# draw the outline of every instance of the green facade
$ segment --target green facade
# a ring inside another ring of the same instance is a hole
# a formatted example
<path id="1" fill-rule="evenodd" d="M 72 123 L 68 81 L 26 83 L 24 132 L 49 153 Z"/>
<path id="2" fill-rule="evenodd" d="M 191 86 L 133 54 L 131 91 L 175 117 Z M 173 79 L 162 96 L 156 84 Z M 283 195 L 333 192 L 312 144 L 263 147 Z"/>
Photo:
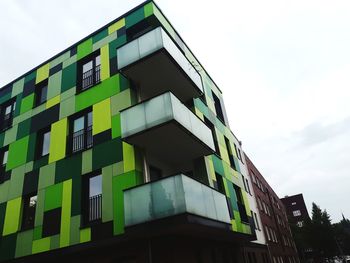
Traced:
<path id="1" fill-rule="evenodd" d="M 7 179 L 0 184 L 0 261 L 8 260 L 88 242 L 93 242 L 98 230 L 95 226 L 85 226 L 82 222 L 82 183 L 85 175 L 98 170 L 102 175 L 102 222 L 109 231 L 110 236 L 123 235 L 124 228 L 123 190 L 143 183 L 143 172 L 139 150 L 121 139 L 120 111 L 137 103 L 136 95 L 129 80 L 119 72 L 116 64 L 117 48 L 128 42 L 127 30 L 140 23 L 146 22 L 152 27 L 161 26 L 172 38 L 188 59 L 198 66 L 196 68 L 201 76 L 204 90 L 204 96 L 193 100 L 191 110 L 202 120 L 207 119 L 214 125 L 220 154 L 215 154 L 204 157 L 204 168 L 210 186 L 215 188 L 217 175 L 222 176 L 226 195 L 231 205 L 232 213 L 232 231 L 252 235 L 250 225 L 241 221 L 234 185 L 241 188 L 247 215 L 251 216 L 246 194 L 242 186 L 239 168 L 242 164 L 233 149 L 230 153 L 234 159 L 236 170 L 231 167 L 225 137 L 229 140 L 231 150 L 240 145 L 226 124 L 217 118 L 212 93 L 222 99 L 222 94 L 215 84 L 174 30 L 172 26 L 153 2 L 146 2 L 119 19 L 102 28 L 85 39 L 4 87 L 0 91 L 0 107 L 10 100 L 16 100 L 16 107 L 11 128 L 0 133 L 0 149 L 8 148 L 8 160 L 6 166 Z M 67 150 L 70 130 L 70 117 L 87 109 L 91 109 L 93 118 L 92 132 L 94 140 L 93 148 L 72 154 Z M 83 92 L 77 92 L 77 84 L 79 61 L 98 50 L 101 58 L 101 82 Z M 37 193 L 37 202 L 35 211 L 34 226 L 30 229 L 22 230 L 22 224 L 24 195 L 33 192 Z M 36 150 L 38 143 L 38 132 L 46 128 L 51 131 L 49 155 L 41 158 L 36 158 Z M 46 215 L 53 211 L 59 211 L 59 233 L 49 236 L 43 235 L 43 227 Z M 35 89 L 37 85 L 46 81 L 48 88 L 47 99 L 45 103 L 35 107 Z"/>

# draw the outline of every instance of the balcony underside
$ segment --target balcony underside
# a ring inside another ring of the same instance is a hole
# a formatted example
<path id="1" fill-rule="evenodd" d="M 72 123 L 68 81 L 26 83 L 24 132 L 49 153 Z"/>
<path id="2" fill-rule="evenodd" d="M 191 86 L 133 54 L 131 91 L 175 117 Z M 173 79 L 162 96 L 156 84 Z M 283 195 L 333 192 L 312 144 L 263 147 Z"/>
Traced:
<path id="1" fill-rule="evenodd" d="M 122 139 L 129 143 L 137 146 L 143 149 L 147 152 L 157 157 L 158 159 L 173 165 L 183 166 L 186 163 L 203 156 L 212 154 L 213 150 L 206 145 L 192 134 L 184 129 L 181 125 L 174 120 L 168 122 L 138 133 Z"/>
<path id="2" fill-rule="evenodd" d="M 165 49 L 162 49 L 122 69 L 122 72 L 137 85 L 143 100 L 158 95 L 163 92 L 170 91 L 178 97 L 181 101 L 185 102 L 192 98 L 199 97 L 202 93 L 200 89 L 196 85 L 173 59 Z"/>

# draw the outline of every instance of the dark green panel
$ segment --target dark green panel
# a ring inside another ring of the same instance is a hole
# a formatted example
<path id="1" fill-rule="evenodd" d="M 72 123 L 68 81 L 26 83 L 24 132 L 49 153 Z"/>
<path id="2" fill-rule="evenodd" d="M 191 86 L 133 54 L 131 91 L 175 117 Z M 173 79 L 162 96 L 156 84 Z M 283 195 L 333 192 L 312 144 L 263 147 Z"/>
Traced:
<path id="1" fill-rule="evenodd" d="M 23 122 L 19 123 L 18 128 L 17 135 L 17 139 L 19 139 L 26 136 L 30 134 L 31 120 L 32 119 L 29 119 L 25 120 Z"/>
<path id="2" fill-rule="evenodd" d="M 72 64 L 62 70 L 62 83 L 61 92 L 63 92 L 75 86 L 76 85 L 77 71 L 77 64 L 75 63 Z"/>
<path id="3" fill-rule="evenodd" d="M 34 133 L 29 136 L 29 140 L 27 156 L 27 162 L 33 161 L 35 158 L 36 142 L 36 138 L 37 134 Z"/>
<path id="4" fill-rule="evenodd" d="M 122 143 L 120 138 L 116 138 L 108 142 L 95 146 L 93 150 L 93 170 L 96 170 L 114 163 L 122 161 Z"/>
<path id="5" fill-rule="evenodd" d="M 48 163 L 49 155 L 47 155 L 39 159 L 34 161 L 33 170 L 37 169 L 41 169 L 40 168 L 47 165 Z"/>
<path id="6" fill-rule="evenodd" d="M 114 39 L 111 43 L 110 41 L 109 47 L 109 51 L 110 59 L 116 57 L 117 55 L 117 48 L 126 43 L 126 35 L 122 35 L 124 36 L 118 37 L 115 41 Z"/>
<path id="7" fill-rule="evenodd" d="M 61 160 L 56 163 L 56 167 L 55 184 L 62 182 L 67 180 L 81 175 L 81 171 L 82 155 L 81 153 L 77 153 L 79 154 L 74 154 L 70 157 L 66 159 Z"/>
<path id="8" fill-rule="evenodd" d="M 1 235 L 3 231 L 4 219 L 5 219 L 6 205 L 8 203 L 1 203 L 0 206 L 0 231 Z M 0 244 L 1 242 L 1 237 L 0 239 Z"/>
<path id="9" fill-rule="evenodd" d="M 108 36 L 108 30 L 107 28 L 103 30 L 92 37 L 92 39 L 93 43 L 95 43 L 104 38 Z"/>
<path id="10" fill-rule="evenodd" d="M 25 77 L 25 82 L 31 81 L 35 79 L 36 77 L 36 71 L 35 70 L 26 76 Z"/>
<path id="11" fill-rule="evenodd" d="M 120 91 L 123 91 L 130 88 L 130 83 L 121 73 L 120 78 Z"/>
<path id="12" fill-rule="evenodd" d="M 20 115 L 20 108 L 22 107 L 20 107 L 22 99 L 22 93 L 16 96 L 16 106 L 14 114 L 14 117 L 16 117 Z"/>
<path id="13" fill-rule="evenodd" d="M 128 28 L 139 22 L 144 19 L 144 8 L 142 7 L 140 8 L 126 17 L 125 22 L 126 20 L 126 24 L 125 27 Z"/>
<path id="14" fill-rule="evenodd" d="M 13 234 L 6 236 L 2 237 L 0 247 L 0 259 L 1 261 L 8 260 L 14 258 L 16 246 L 17 234 Z"/>

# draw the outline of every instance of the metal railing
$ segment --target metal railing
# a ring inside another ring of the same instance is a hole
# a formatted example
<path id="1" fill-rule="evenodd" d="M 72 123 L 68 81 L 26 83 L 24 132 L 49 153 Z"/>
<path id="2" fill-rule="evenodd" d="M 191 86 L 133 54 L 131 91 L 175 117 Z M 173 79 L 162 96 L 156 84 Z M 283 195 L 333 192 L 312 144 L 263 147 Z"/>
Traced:
<path id="1" fill-rule="evenodd" d="M 1 125 L 1 130 L 5 130 L 11 127 L 12 125 L 13 116 L 13 112 L 11 112 L 9 113 L 4 115 Z"/>
<path id="2" fill-rule="evenodd" d="M 100 82 L 101 79 L 100 78 L 101 68 L 99 64 L 92 69 L 83 73 L 82 78 L 82 85 L 81 89 L 84 90 L 85 90 L 91 87 Z"/>
<path id="3" fill-rule="evenodd" d="M 80 130 L 72 134 L 72 152 L 73 153 L 86 149 L 91 148 L 93 145 L 93 141 L 92 126 L 90 126 L 85 129 Z"/>
<path id="4" fill-rule="evenodd" d="M 101 219 L 102 215 L 102 194 L 98 194 L 100 195 L 96 195 L 89 198 L 89 211 L 88 218 L 89 222 L 95 221 Z"/>

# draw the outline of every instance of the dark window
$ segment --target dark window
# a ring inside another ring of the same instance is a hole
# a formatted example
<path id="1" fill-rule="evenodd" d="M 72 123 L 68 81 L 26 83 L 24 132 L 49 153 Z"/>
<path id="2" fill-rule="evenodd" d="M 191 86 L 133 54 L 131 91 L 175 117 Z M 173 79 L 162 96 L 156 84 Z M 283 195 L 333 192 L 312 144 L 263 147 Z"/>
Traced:
<path id="1" fill-rule="evenodd" d="M 236 194 L 237 200 L 237 204 L 240 215 L 243 222 L 249 223 L 249 222 L 245 207 L 241 190 L 238 186 L 234 185 L 233 184 Z"/>
<path id="2" fill-rule="evenodd" d="M 8 158 L 8 147 L 5 147 L 0 150 L 0 183 L 1 183 L 5 180 L 6 166 Z"/>
<path id="3" fill-rule="evenodd" d="M 217 190 L 222 193 L 225 194 L 225 191 L 224 184 L 222 176 L 216 173 L 215 172 L 217 185 L 216 188 Z"/>
<path id="4" fill-rule="evenodd" d="M 3 131 L 9 129 L 12 125 L 13 117 L 16 106 L 16 101 L 14 100 L 11 101 L 6 103 L 1 106 L 0 119 L 0 127 L 1 131 Z"/>
<path id="5" fill-rule="evenodd" d="M 93 145 L 92 124 L 92 112 L 90 111 L 76 118 L 71 120 L 71 126 L 70 124 L 71 130 L 71 136 L 70 140 L 71 146 L 70 148 L 72 153 L 78 152 L 92 147 Z"/>
<path id="6" fill-rule="evenodd" d="M 38 133 L 37 146 L 37 157 L 38 159 L 49 154 L 50 142 L 50 130 L 46 129 L 44 130 L 43 130 Z"/>
<path id="7" fill-rule="evenodd" d="M 23 210 L 22 229 L 23 230 L 25 230 L 33 228 L 34 226 L 35 212 L 37 204 L 37 196 L 36 194 L 32 194 L 24 197 Z"/>
<path id="8" fill-rule="evenodd" d="M 60 233 L 61 217 L 61 208 L 58 208 L 54 209 L 47 211 L 44 212 L 43 222 L 42 233 L 42 237 L 46 237 L 58 234 Z"/>
<path id="9" fill-rule="evenodd" d="M 221 104 L 220 99 L 212 92 L 213 99 L 217 117 L 224 123 L 224 117 Z"/>
<path id="10" fill-rule="evenodd" d="M 162 171 L 159 169 L 153 166 L 150 166 L 149 168 L 150 176 L 150 180 L 153 181 L 157 180 L 161 178 L 162 178 Z"/>
<path id="11" fill-rule="evenodd" d="M 95 173 L 85 177 L 85 182 L 83 194 L 84 194 L 83 201 L 84 202 L 83 206 L 85 209 L 84 219 L 84 223 L 86 224 L 100 221 L 102 217 L 102 175 L 98 172 L 97 174 Z"/>
<path id="12" fill-rule="evenodd" d="M 260 230 L 260 226 L 258 220 L 257 215 L 254 211 L 253 215 L 254 213 L 255 222 L 257 229 Z"/>
<path id="13" fill-rule="evenodd" d="M 95 85 L 99 83 L 101 81 L 100 74 L 101 70 L 100 55 L 99 53 L 95 53 L 90 56 L 86 58 L 85 58 L 79 62 L 79 67 L 78 71 L 79 73 L 78 80 L 79 82 L 78 87 L 78 91 L 83 91 L 90 88 Z"/>
<path id="14" fill-rule="evenodd" d="M 48 83 L 47 81 L 42 81 L 44 82 L 40 83 L 36 86 L 35 93 L 35 106 L 38 106 L 46 102 L 47 101 Z"/>
<path id="15" fill-rule="evenodd" d="M 237 170 L 237 168 L 236 168 L 233 155 L 231 145 L 228 139 L 225 136 L 225 141 L 226 147 L 228 154 L 231 167 L 235 170 Z"/>
<path id="16" fill-rule="evenodd" d="M 243 164 L 242 154 L 241 156 L 241 151 L 238 147 L 238 152 L 239 158 Z"/>
<path id="17" fill-rule="evenodd" d="M 245 179 L 246 181 L 247 192 L 250 194 L 251 194 L 251 192 L 248 179 Z"/>
<path id="18" fill-rule="evenodd" d="M 215 149 L 216 152 L 219 156 L 220 154 L 220 152 L 217 138 L 214 125 L 205 117 L 204 116 L 204 121 L 205 123 L 210 129 L 212 133 Z"/>

